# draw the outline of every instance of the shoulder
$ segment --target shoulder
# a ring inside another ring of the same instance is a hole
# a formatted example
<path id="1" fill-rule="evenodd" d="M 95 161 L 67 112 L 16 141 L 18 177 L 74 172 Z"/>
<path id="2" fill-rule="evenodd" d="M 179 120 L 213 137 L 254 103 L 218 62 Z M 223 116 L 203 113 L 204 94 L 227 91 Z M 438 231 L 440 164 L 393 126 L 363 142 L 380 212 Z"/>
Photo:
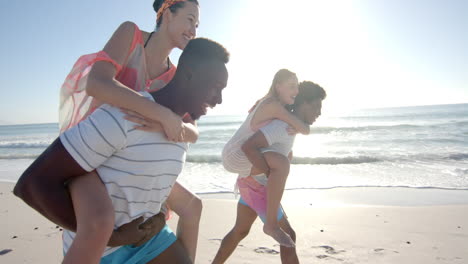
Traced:
<path id="1" fill-rule="evenodd" d="M 115 31 L 111 39 L 111 42 L 130 42 L 128 41 L 134 39 L 138 36 L 142 34 L 138 34 L 140 31 L 137 25 L 134 23 L 130 21 L 126 21 L 119 25 L 119 26 Z"/>
<path id="2" fill-rule="evenodd" d="M 268 111 L 276 110 L 280 109 L 284 107 L 279 101 L 279 100 L 273 97 L 267 97 L 261 103 L 260 102 L 259 109 L 262 108 L 265 110 L 270 110 Z"/>
<path id="3" fill-rule="evenodd" d="M 117 29 L 116 32 L 128 33 L 132 33 L 132 34 L 136 31 L 134 30 L 139 30 L 138 26 L 133 22 L 129 21 L 124 21 L 126 22 L 121 23 Z"/>

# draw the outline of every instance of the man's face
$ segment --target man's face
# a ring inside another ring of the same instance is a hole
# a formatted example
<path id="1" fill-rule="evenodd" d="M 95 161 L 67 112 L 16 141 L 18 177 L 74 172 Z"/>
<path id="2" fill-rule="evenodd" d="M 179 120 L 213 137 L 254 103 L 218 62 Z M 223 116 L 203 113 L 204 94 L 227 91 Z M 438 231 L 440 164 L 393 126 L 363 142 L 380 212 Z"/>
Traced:
<path id="1" fill-rule="evenodd" d="M 222 90 L 227 86 L 228 74 L 225 64 L 219 61 L 208 62 L 198 66 L 194 71 L 188 83 L 190 88 L 188 92 L 187 112 L 190 114 L 193 120 L 199 119 L 201 115 L 206 115 L 208 107 L 212 108 L 222 103 Z"/>
<path id="2" fill-rule="evenodd" d="M 301 111 L 302 115 L 301 117 L 307 124 L 312 125 L 321 114 L 322 102 L 322 100 L 318 99 L 311 102 L 307 102 L 303 103 Z"/>

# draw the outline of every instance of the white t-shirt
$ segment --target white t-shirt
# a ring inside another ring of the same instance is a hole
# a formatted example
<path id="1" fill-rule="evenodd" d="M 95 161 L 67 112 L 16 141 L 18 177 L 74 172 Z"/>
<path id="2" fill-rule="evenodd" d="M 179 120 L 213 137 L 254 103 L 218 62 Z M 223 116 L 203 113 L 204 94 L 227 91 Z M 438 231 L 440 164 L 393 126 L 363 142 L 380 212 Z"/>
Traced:
<path id="1" fill-rule="evenodd" d="M 289 135 L 287 131 L 289 124 L 281 120 L 275 119 L 268 124 L 259 129 L 263 134 L 269 145 L 269 147 L 260 149 L 262 153 L 269 152 L 275 152 L 284 155 L 286 158 L 291 151 L 295 140 L 295 135 Z M 258 182 L 263 185 L 267 185 L 267 178 L 265 174 L 259 174 L 252 177 Z"/>
<path id="2" fill-rule="evenodd" d="M 124 114 L 117 108 L 107 105 L 103 105 L 97 109 L 86 119 L 74 127 L 64 132 L 60 137 L 62 144 L 79 165 L 87 171 L 96 170 L 104 183 L 112 201 L 115 213 L 115 228 L 141 216 L 146 219 L 160 212 L 162 203 L 166 200 L 184 165 L 188 144 L 168 142 L 163 133 L 150 133 L 134 129 L 135 123 L 123 119 Z M 64 230 L 63 242 L 64 254 L 68 250 L 75 236 L 73 232 Z M 104 256 L 109 254 L 117 249 L 107 247 Z M 142 95 L 154 101 L 150 93 L 142 92 Z"/>

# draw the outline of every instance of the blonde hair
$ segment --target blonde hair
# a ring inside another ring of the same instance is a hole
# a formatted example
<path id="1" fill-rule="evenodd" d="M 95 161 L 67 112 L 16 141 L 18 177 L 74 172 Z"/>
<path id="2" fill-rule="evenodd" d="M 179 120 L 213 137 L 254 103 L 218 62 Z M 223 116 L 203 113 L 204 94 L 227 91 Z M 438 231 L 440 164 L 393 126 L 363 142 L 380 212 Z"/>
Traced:
<path id="1" fill-rule="evenodd" d="M 272 82 L 271 86 L 268 92 L 264 97 L 264 98 L 270 96 L 277 97 L 278 95 L 276 90 L 276 86 L 281 83 L 293 77 L 297 79 L 296 73 L 289 71 L 291 70 L 285 69 L 280 69 L 275 75 Z"/>

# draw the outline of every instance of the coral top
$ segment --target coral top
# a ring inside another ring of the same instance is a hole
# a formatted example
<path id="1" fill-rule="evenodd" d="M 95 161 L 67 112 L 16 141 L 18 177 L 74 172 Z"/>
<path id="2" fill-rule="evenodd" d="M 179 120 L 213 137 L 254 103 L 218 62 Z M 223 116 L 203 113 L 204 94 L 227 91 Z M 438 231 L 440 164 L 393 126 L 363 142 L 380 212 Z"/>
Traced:
<path id="1" fill-rule="evenodd" d="M 106 61 L 113 64 L 117 71 L 115 78 L 120 82 L 130 88 L 136 91 L 146 91 L 150 92 L 158 90 L 164 87 L 174 76 L 177 68 L 171 64 L 169 68 L 166 72 L 152 80 L 147 79 L 147 74 L 144 45 L 142 34 L 139 28 L 135 25 L 133 38 L 130 50 L 123 64 L 119 65 L 113 60 L 109 56 L 106 52 L 102 51 L 81 56 L 74 65 L 71 71 L 66 78 L 60 90 L 59 122 L 60 132 L 61 133 L 80 122 L 103 103 L 86 94 L 87 78 L 93 64 L 99 61 Z"/>

